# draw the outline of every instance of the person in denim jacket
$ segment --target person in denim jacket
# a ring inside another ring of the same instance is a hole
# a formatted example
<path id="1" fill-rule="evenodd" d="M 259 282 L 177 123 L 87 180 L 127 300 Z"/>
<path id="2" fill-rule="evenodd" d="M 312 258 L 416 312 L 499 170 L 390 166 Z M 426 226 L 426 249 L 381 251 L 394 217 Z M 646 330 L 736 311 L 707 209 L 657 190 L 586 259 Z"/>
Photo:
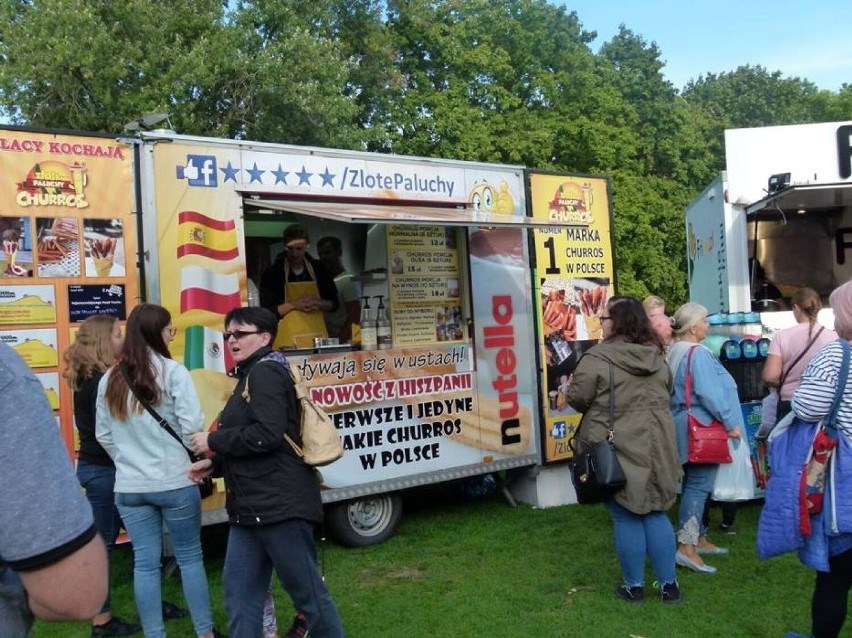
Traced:
<path id="1" fill-rule="evenodd" d="M 688 303 L 678 308 L 673 317 L 675 341 L 666 357 L 674 377 L 674 391 L 669 402 L 675 424 L 678 449 L 684 472 L 677 533 L 678 549 L 676 556 L 677 564 L 701 573 L 714 573 L 716 568 L 706 564 L 701 556 L 727 554 L 728 550 L 714 545 L 706 539 L 707 530 L 703 522 L 703 512 L 711 493 L 718 468 L 718 464 L 696 464 L 687 462 L 688 450 L 686 396 L 686 375 L 689 351 L 693 349 L 690 370 L 692 382 L 691 413 L 703 423 L 708 424 L 714 419 L 722 422 L 730 438 L 740 439 L 745 428 L 734 380 L 712 353 L 700 344 L 708 331 L 707 309 L 698 303 Z"/>

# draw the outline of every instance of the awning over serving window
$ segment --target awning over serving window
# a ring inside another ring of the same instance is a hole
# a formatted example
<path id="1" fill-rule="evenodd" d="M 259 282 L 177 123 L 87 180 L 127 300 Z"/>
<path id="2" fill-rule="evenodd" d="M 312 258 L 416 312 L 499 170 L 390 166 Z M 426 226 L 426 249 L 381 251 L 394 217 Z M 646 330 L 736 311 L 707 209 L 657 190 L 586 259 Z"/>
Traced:
<path id="1" fill-rule="evenodd" d="M 824 184 L 794 185 L 772 194 L 751 205 L 746 207 L 746 215 L 751 217 L 767 213 L 776 213 L 781 210 L 786 214 L 790 214 L 829 211 L 852 205 L 852 182 L 840 182 L 842 183 Z"/>
<path id="2" fill-rule="evenodd" d="M 578 224 L 560 221 L 538 220 L 522 216 L 514 216 L 480 212 L 472 209 L 450 208 L 430 206 L 402 206 L 392 204 L 334 203 L 260 199 L 245 199 L 245 205 L 252 208 L 284 211 L 350 223 L 372 223 L 459 226 L 490 226 L 535 227 L 574 226 Z"/>

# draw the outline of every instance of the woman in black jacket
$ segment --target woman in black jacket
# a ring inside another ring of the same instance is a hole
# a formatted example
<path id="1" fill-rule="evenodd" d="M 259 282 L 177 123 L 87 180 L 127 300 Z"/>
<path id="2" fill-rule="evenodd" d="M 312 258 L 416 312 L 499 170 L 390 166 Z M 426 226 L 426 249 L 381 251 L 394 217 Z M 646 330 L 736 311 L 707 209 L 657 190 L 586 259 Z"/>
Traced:
<path id="1" fill-rule="evenodd" d="M 197 481 L 212 473 L 225 476 L 226 506 L 231 526 L 223 574 L 223 582 L 231 638 L 255 638 L 261 635 L 263 607 L 273 566 L 295 606 L 306 618 L 310 636 L 337 638 L 345 636 L 336 607 L 323 581 L 317 565 L 314 528 L 322 519 L 322 507 L 318 483 L 313 469 L 302 461 L 284 441 L 284 433 L 298 441 L 300 416 L 294 389 L 284 355 L 270 348 L 276 337 L 278 320 L 273 313 L 263 307 L 234 308 L 225 318 L 225 340 L 236 364 L 237 385 L 221 413 L 217 431 L 193 434 L 193 442 L 199 452 L 214 451 L 214 458 L 197 462 L 190 468 L 190 476 Z"/>

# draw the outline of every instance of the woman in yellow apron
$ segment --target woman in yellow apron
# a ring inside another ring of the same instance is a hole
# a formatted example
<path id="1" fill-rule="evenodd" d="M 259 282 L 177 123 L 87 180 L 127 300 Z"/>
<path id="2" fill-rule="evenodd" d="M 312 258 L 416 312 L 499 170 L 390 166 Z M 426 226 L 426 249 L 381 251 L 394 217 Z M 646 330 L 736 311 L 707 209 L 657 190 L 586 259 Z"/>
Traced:
<path id="1" fill-rule="evenodd" d="M 339 304 L 334 281 L 320 262 L 307 253 L 309 239 L 307 230 L 302 225 L 294 224 L 284 229 L 285 252 L 264 272 L 260 282 L 260 305 L 276 313 L 280 319 L 277 337 L 274 344 L 275 348 L 311 347 L 315 338 L 328 336 L 323 312 L 335 311 Z"/>

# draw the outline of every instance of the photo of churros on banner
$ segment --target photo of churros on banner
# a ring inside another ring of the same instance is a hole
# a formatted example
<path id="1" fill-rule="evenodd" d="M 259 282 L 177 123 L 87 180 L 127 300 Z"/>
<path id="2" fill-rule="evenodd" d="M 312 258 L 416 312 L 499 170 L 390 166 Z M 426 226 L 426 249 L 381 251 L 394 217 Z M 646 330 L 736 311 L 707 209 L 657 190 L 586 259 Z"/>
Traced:
<path id="1" fill-rule="evenodd" d="M 40 277 L 80 277 L 79 232 L 79 220 L 75 218 L 38 218 L 36 222 L 37 230 L 37 251 L 38 273 Z"/>
<path id="2" fill-rule="evenodd" d="M 569 341 L 601 340 L 600 316 L 604 311 L 609 294 L 609 279 L 561 278 L 544 278 L 541 287 L 541 303 L 543 330 L 545 339 Z"/>
<path id="3" fill-rule="evenodd" d="M 575 284 L 581 312 L 584 331 L 585 333 L 581 338 L 585 340 L 591 340 L 600 341 L 602 334 L 601 317 L 604 313 L 609 295 L 609 279 L 576 279 Z"/>
<path id="4" fill-rule="evenodd" d="M 0 240 L 3 250 L 3 262 L 0 266 L 0 277 L 33 277 L 33 261 L 31 228 L 30 219 L 25 217 L 0 217 Z"/>
<path id="5" fill-rule="evenodd" d="M 84 224 L 84 244 L 86 253 L 85 262 L 86 266 L 85 273 L 87 277 L 121 277 L 125 275 L 125 258 L 122 219 L 85 219 Z"/>

